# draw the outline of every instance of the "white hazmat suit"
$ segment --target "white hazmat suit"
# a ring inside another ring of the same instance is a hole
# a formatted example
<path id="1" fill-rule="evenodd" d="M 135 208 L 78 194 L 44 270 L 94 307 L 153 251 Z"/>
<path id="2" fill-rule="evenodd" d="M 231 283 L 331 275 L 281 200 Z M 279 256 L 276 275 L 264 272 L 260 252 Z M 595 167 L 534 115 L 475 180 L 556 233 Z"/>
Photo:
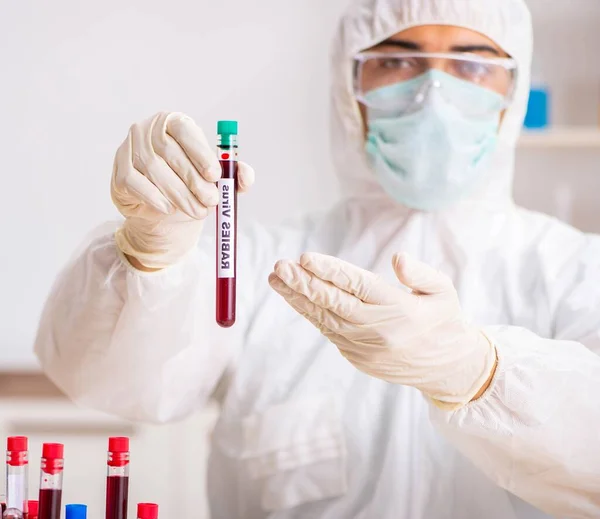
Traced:
<path id="1" fill-rule="evenodd" d="M 222 409 L 213 439 L 209 473 L 209 492 L 213 518 L 282 518 L 531 519 L 553 516 L 585 518 L 600 516 L 600 241 L 546 216 L 517 208 L 511 198 L 514 152 L 526 107 L 532 46 L 531 21 L 523 0 L 364 0 L 355 2 L 342 20 L 333 55 L 333 153 L 346 197 L 331 212 L 275 228 L 251 227 L 240 236 L 238 323 L 230 330 L 220 330 L 214 322 L 214 246 L 206 231 L 197 249 L 173 266 L 155 273 L 142 273 L 131 267 L 116 247 L 113 232 L 94 240 L 60 275 L 46 304 L 36 345 L 37 354 L 50 378 L 76 402 L 131 419 L 166 423 L 198 410 L 219 386 L 223 391 Z M 426 24 L 451 24 L 475 30 L 493 39 L 519 63 L 516 99 L 504 117 L 497 147 L 483 190 L 444 213 L 412 211 L 395 203 L 381 190 L 366 162 L 360 113 L 352 92 L 352 55 L 406 28 Z M 446 273 L 453 280 L 464 313 L 485 332 L 497 347 L 498 365 L 492 384 L 481 398 L 455 411 L 439 410 L 413 388 L 387 383 L 359 372 L 308 322 L 286 305 L 266 282 L 275 260 L 298 257 L 309 249 L 340 258 L 397 283 L 389 259 L 400 250 Z"/>

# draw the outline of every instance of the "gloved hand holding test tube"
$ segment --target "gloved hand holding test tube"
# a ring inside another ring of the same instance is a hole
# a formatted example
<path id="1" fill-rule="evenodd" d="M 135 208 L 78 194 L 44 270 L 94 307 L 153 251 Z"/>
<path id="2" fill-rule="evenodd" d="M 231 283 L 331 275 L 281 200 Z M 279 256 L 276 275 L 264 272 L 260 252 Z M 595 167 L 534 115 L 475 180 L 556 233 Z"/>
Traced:
<path id="1" fill-rule="evenodd" d="M 221 133 L 221 156 L 217 157 L 202 131 L 191 118 L 183 114 L 162 112 L 145 121 L 132 125 L 127 138 L 116 154 L 111 185 L 112 200 L 126 220 L 115 236 L 116 244 L 134 267 L 144 271 L 157 271 L 176 264 L 196 247 L 210 209 L 217 206 L 224 210 L 220 217 L 221 223 L 233 226 L 229 235 L 222 233 L 217 234 L 217 244 L 231 247 L 224 264 L 217 263 L 218 304 L 224 309 L 217 311 L 217 319 L 221 325 L 231 326 L 235 320 L 235 253 L 236 193 L 248 190 L 254 182 L 254 170 L 243 162 L 237 162 L 237 123 L 230 121 L 221 122 L 218 129 Z"/>

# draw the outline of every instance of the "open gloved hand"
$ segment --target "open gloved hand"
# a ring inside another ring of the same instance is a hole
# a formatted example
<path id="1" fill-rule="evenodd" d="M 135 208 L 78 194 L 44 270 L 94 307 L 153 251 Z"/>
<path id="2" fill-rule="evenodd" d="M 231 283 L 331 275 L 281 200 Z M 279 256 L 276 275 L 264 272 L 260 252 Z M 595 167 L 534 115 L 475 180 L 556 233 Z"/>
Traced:
<path id="1" fill-rule="evenodd" d="M 409 291 L 402 287 L 390 285 L 375 274 L 333 257 L 312 253 L 305 253 L 299 263 L 283 260 L 278 262 L 269 278 L 270 285 L 297 311 L 305 317 L 325 335 L 356 368 L 372 376 L 394 383 L 415 387 L 430 397 L 438 406 L 448 409 L 458 408 L 472 400 L 488 383 L 495 369 L 496 355 L 495 347 L 479 329 L 468 324 L 463 317 L 457 294 L 450 279 L 440 272 L 404 254 L 395 254 L 392 263 L 397 278 Z"/>
<path id="2" fill-rule="evenodd" d="M 125 223 L 116 233 L 116 243 L 121 251 L 145 267 L 159 269 L 176 263 L 196 246 L 203 226 L 203 221 L 208 215 L 210 208 L 218 205 L 219 193 L 215 183 L 221 176 L 221 168 L 216 154 L 208 143 L 204 134 L 191 118 L 181 113 L 161 112 L 146 120 L 131 127 L 128 136 L 117 151 L 114 162 L 111 189 L 112 200 L 121 214 L 126 217 Z M 254 171 L 247 165 L 240 162 L 238 166 L 238 191 L 243 192 L 254 183 Z"/>

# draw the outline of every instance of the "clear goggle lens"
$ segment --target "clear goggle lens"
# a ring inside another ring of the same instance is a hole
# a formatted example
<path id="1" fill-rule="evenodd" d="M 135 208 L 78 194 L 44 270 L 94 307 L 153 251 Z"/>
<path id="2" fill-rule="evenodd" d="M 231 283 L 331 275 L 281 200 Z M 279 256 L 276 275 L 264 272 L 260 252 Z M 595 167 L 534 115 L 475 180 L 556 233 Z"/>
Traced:
<path id="1" fill-rule="evenodd" d="M 485 89 L 498 96 L 500 106 L 492 108 L 496 110 L 506 108 L 512 100 L 515 88 L 517 72 L 516 62 L 510 58 L 487 58 L 476 55 L 457 53 L 389 52 L 366 52 L 356 55 L 354 61 L 354 89 L 357 99 L 366 106 L 378 110 L 399 113 L 410 113 L 418 110 L 426 100 L 431 87 L 444 87 L 440 82 L 419 82 L 418 78 L 424 77 L 430 71 L 440 71 L 454 78 Z M 478 115 L 487 115 L 483 112 L 493 109 L 489 106 L 483 108 L 480 103 L 471 103 L 467 94 L 455 95 L 459 88 L 451 88 L 449 92 L 441 93 L 467 113 Z M 407 86 L 402 95 L 371 95 L 382 91 L 387 87 L 403 84 Z"/>

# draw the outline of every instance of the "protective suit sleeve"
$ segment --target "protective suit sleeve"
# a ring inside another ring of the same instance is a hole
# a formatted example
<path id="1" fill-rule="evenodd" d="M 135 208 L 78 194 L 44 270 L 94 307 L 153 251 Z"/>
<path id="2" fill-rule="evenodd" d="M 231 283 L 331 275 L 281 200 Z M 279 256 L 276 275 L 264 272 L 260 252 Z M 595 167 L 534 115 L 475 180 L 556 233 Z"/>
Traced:
<path id="1" fill-rule="evenodd" d="M 564 268 L 554 270 L 557 275 L 547 279 L 548 308 L 553 310 L 553 339 L 545 339 L 525 329 L 510 326 L 488 327 L 484 329 L 497 347 L 499 363 L 492 383 L 482 398 L 453 413 L 431 407 L 432 418 L 446 437 L 492 479 L 504 488 L 537 507 L 557 517 L 586 518 L 600 518 L 600 364 L 600 307 L 598 303 L 598 278 L 600 271 L 599 240 L 593 240 L 577 258 L 569 257 Z"/>
<path id="2" fill-rule="evenodd" d="M 214 317 L 214 245 L 211 240 L 202 239 L 198 247 L 177 264 L 158 272 L 144 273 L 132 268 L 115 245 L 114 232 L 109 232 L 93 240 L 58 276 L 44 309 L 36 341 L 35 350 L 44 370 L 52 381 L 77 403 L 128 419 L 161 423 L 184 417 L 206 401 L 224 373 L 234 362 L 235 355 L 242 343 L 243 321 L 228 330 L 219 329 Z M 245 289 L 238 284 L 239 290 L 247 295 L 253 291 Z M 249 314 L 242 309 L 239 316 Z"/>

